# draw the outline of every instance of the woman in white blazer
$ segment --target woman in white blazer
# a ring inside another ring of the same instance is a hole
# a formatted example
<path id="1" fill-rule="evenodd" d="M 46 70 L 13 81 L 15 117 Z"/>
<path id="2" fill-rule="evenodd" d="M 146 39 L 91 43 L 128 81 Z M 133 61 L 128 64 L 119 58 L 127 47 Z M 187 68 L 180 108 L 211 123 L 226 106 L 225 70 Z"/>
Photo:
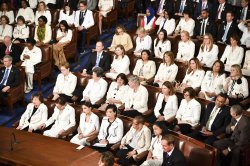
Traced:
<path id="1" fill-rule="evenodd" d="M 174 56 L 173 52 L 168 51 L 166 51 L 163 57 L 163 61 L 160 65 L 156 75 L 155 76 L 153 85 L 159 87 L 163 86 L 162 85 L 165 81 L 174 82 L 178 71 L 178 67 L 174 62 Z"/>
<path id="2" fill-rule="evenodd" d="M 160 16 L 161 17 L 158 17 L 155 23 L 157 25 L 159 25 L 159 30 L 158 28 L 157 35 L 162 29 L 166 30 L 168 36 L 173 34 L 173 33 L 175 29 L 176 23 L 174 18 L 173 18 L 171 13 L 169 13 L 165 10 Z"/>
<path id="3" fill-rule="evenodd" d="M 181 133 L 186 135 L 192 132 L 192 127 L 197 125 L 199 123 L 201 111 L 201 106 L 199 102 L 195 100 L 195 94 L 196 94 L 195 90 L 191 87 L 186 87 L 183 92 L 184 96 L 184 99 L 182 99 L 180 106 L 177 112 L 176 117 L 178 122 L 176 126 L 174 127 L 174 131 L 180 131 Z"/>
<path id="4" fill-rule="evenodd" d="M 245 58 L 244 63 L 242 70 L 242 74 L 246 76 L 250 76 L 250 50 L 247 50 L 245 54 Z"/>
<path id="5" fill-rule="evenodd" d="M 154 61 L 152 60 L 150 60 L 150 51 L 148 50 L 143 50 L 141 53 L 141 59 L 138 59 L 136 62 L 136 63 L 135 67 L 133 71 L 133 75 L 137 75 L 139 77 L 140 81 L 142 84 L 146 84 L 146 81 L 154 77 L 154 76 L 156 72 L 156 66 Z"/>
<path id="6" fill-rule="evenodd" d="M 193 33 L 195 25 L 195 21 L 191 18 L 190 19 L 189 12 L 188 10 L 184 10 L 183 12 L 183 16 L 184 17 L 180 18 L 180 20 L 175 30 L 175 34 L 178 34 L 182 32 L 182 31 L 186 31 L 189 32 L 190 36 L 193 36 Z"/>
<path id="7" fill-rule="evenodd" d="M 179 91 L 180 89 L 180 92 L 184 92 L 182 91 L 187 87 L 191 87 L 198 91 L 201 86 L 201 84 L 205 74 L 205 72 L 202 67 L 198 59 L 196 58 L 192 58 L 189 62 L 189 66 L 187 70 L 186 74 L 179 88 L 177 83 L 177 87 Z"/>
<path id="8" fill-rule="evenodd" d="M 194 43 L 190 38 L 189 32 L 185 31 L 182 31 L 181 34 L 181 41 L 179 41 L 178 46 L 178 50 L 176 60 L 181 62 L 186 63 L 192 58 L 194 57 L 195 49 L 195 45 Z"/>
<path id="9" fill-rule="evenodd" d="M 158 34 L 158 36 L 154 41 L 154 53 L 156 58 L 164 59 L 163 58 L 163 56 L 166 51 L 171 51 L 171 44 L 169 40 L 167 38 L 167 34 L 166 30 L 162 29 Z"/>
<path id="10" fill-rule="evenodd" d="M 27 24 L 29 24 L 29 25 L 34 23 L 35 19 L 34 13 L 32 9 L 29 7 L 27 6 L 29 6 L 29 2 L 26 0 L 21 0 L 21 4 L 22 8 L 19 9 L 16 17 L 16 20 L 18 16 L 22 16 L 24 17 Z"/>
<path id="11" fill-rule="evenodd" d="M 19 16 L 17 19 L 17 24 L 14 29 L 13 34 L 13 43 L 25 43 L 27 39 L 29 36 L 29 25 L 28 27 L 25 23 L 25 20 L 23 16 Z"/>
<path id="12" fill-rule="evenodd" d="M 6 1 L 3 1 L 1 5 L 0 16 L 3 16 L 4 15 L 8 17 L 9 19 L 9 24 L 13 24 L 14 22 L 14 13 L 12 9 L 11 11 Z"/>
<path id="13" fill-rule="evenodd" d="M 242 36 L 240 40 L 242 46 L 243 45 L 247 47 L 249 47 L 250 45 L 250 22 L 245 21 L 241 20 L 243 21 L 239 23 L 238 26 L 239 30 L 242 31 L 243 35 L 242 33 Z"/>
<path id="14" fill-rule="evenodd" d="M 100 129 L 98 136 L 98 143 L 106 145 L 105 147 L 98 147 L 96 148 L 100 151 L 105 151 L 110 149 L 110 147 L 120 141 L 121 141 L 123 134 L 123 124 L 122 120 L 117 117 L 117 107 L 113 104 L 109 104 L 106 108 L 106 115 L 107 116 L 103 117 Z"/>
<path id="15" fill-rule="evenodd" d="M 47 106 L 43 103 L 43 96 L 39 93 L 35 93 L 34 95 L 33 93 L 31 100 L 32 102 L 28 104 L 26 110 L 21 117 L 18 127 L 15 129 L 20 130 L 24 130 L 28 129 L 29 132 L 32 132 L 38 130 L 41 124 L 45 123 L 48 117 L 48 110 Z"/>
<path id="16" fill-rule="evenodd" d="M 154 123 L 153 126 L 154 137 L 152 138 L 151 143 L 147 157 L 146 162 L 145 160 L 141 166 L 161 166 L 163 162 L 163 149 L 161 143 L 162 137 L 169 133 L 165 123 L 161 122 L 162 121 L 158 121 Z"/>
<path id="17" fill-rule="evenodd" d="M 241 69 L 239 65 L 235 64 L 236 65 L 232 65 L 231 68 L 230 76 L 226 78 L 223 84 L 223 88 L 226 93 L 227 93 L 229 101 L 229 105 L 240 104 L 238 103 L 248 97 L 249 93 L 249 87 L 247 79 L 244 77 L 242 75 Z"/>
<path id="18" fill-rule="evenodd" d="M 60 9 L 59 18 L 58 22 L 62 22 L 60 21 L 65 20 L 71 28 L 74 24 L 75 12 L 76 11 L 72 11 L 74 10 L 70 7 L 69 3 L 65 3 L 63 8 L 61 11 Z"/>
<path id="19" fill-rule="evenodd" d="M 151 132 L 149 128 L 145 125 L 144 124 L 145 119 L 141 116 L 136 116 L 133 120 L 133 121 L 132 125 L 130 129 L 122 139 L 121 142 L 120 148 L 117 153 L 118 159 L 119 157 L 118 163 L 122 165 L 129 165 L 133 162 L 135 157 L 143 152 L 148 151 L 149 147 L 150 149 L 151 136 Z"/>
<path id="20" fill-rule="evenodd" d="M 56 83 L 53 90 L 53 96 L 52 100 L 54 101 L 58 99 L 60 97 L 64 97 L 67 102 L 71 102 L 72 100 L 73 93 L 76 87 L 77 81 L 77 77 L 73 74 L 70 71 L 70 67 L 68 63 L 61 65 L 60 70 L 61 72 L 57 77 Z"/>
<path id="21" fill-rule="evenodd" d="M 51 25 L 51 14 L 50 10 L 47 10 L 47 7 L 45 3 L 43 2 L 45 1 L 42 1 L 38 3 L 38 7 L 36 12 L 35 15 L 35 24 L 38 25 L 38 18 L 41 16 L 45 16 L 47 19 L 47 23 L 45 24 Z"/>
<path id="22" fill-rule="evenodd" d="M 165 81 L 161 87 L 162 91 L 163 92 L 159 94 L 156 104 L 154 108 L 154 116 L 149 117 L 147 120 L 149 122 L 153 124 L 156 121 L 167 121 L 175 116 L 178 109 L 178 101 L 177 97 L 174 92 L 174 88 L 171 82 Z"/>
<path id="23" fill-rule="evenodd" d="M 240 46 L 239 45 L 239 37 L 237 35 L 233 35 L 230 37 L 230 41 L 231 45 L 227 45 L 222 56 L 220 60 L 225 64 L 225 69 L 226 71 L 230 71 L 232 65 L 237 64 L 241 66 L 242 61 L 243 59 L 244 53 L 244 49 Z M 226 59 L 226 63 L 225 61 Z"/>
<path id="24" fill-rule="evenodd" d="M 64 132 L 73 127 L 76 125 L 75 116 L 75 110 L 73 107 L 66 103 L 66 101 L 64 98 L 60 97 L 58 100 L 54 109 L 54 112 L 50 118 L 44 123 L 39 127 L 42 129 L 44 129 L 54 123 L 54 125 L 48 130 L 44 131 L 43 135 L 50 137 L 53 137 L 58 138 Z"/>
<path id="25" fill-rule="evenodd" d="M 80 116 L 80 123 L 78 129 L 78 134 L 77 134 L 69 141 L 72 143 L 80 145 L 84 145 L 87 143 L 87 139 L 93 135 L 98 133 L 99 131 L 99 117 L 95 114 L 92 111 L 93 107 L 91 103 L 89 102 L 84 102 L 82 105 L 82 112 Z"/>
<path id="26" fill-rule="evenodd" d="M 123 112 L 121 114 L 125 116 L 134 117 L 140 115 L 141 115 L 148 110 L 148 104 L 147 106 L 148 98 L 148 92 L 146 88 L 142 85 L 140 83 L 139 77 L 135 75 L 131 75 L 129 78 L 129 87 L 130 87 L 126 94 L 125 101 L 125 108 Z"/>
<path id="27" fill-rule="evenodd" d="M 118 74 L 123 73 L 127 75 L 130 73 L 129 69 L 130 61 L 127 55 L 125 55 L 125 50 L 123 46 L 124 45 L 117 45 L 115 48 L 115 53 L 112 64 L 111 63 L 111 67 L 110 72 L 106 73 L 105 76 L 114 80 L 117 76 Z"/>
<path id="28" fill-rule="evenodd" d="M 215 99 L 215 98 L 219 93 L 223 92 L 223 82 L 224 82 L 226 77 L 224 71 L 224 65 L 220 60 L 216 60 L 213 65 L 212 70 L 213 71 L 207 71 L 201 85 L 201 91 L 200 91 L 198 96 L 201 98 L 205 98 L 207 100 L 211 100 Z"/>
<path id="29" fill-rule="evenodd" d="M 151 51 L 152 44 L 152 40 L 150 36 L 146 33 L 146 31 L 143 27 L 139 27 L 137 30 L 136 34 L 139 35 L 136 38 L 136 47 L 134 51 L 134 55 L 137 55 L 135 56 L 140 57 L 141 55 L 141 51 L 144 50 L 149 50 Z"/>
<path id="30" fill-rule="evenodd" d="M 44 16 L 40 16 L 38 19 L 39 24 L 38 25 L 37 27 L 36 25 L 34 38 L 37 42 L 37 45 L 40 46 L 46 44 L 48 44 L 50 41 L 52 37 L 52 33 L 51 26 L 50 27 L 47 23 L 47 18 Z"/>
<path id="31" fill-rule="evenodd" d="M 3 42 L 5 36 L 8 36 L 12 38 L 12 33 L 13 29 L 11 25 L 9 25 L 9 20 L 7 16 L 3 15 L 0 19 L 1 19 L 0 32 L 0 42 Z"/>
<path id="32" fill-rule="evenodd" d="M 112 82 L 107 93 L 106 102 L 107 103 L 111 104 L 115 104 L 117 107 L 118 109 L 124 102 L 124 97 L 127 92 L 129 87 L 128 86 L 128 81 L 127 77 L 124 73 L 121 73 L 117 76 L 116 80 Z"/>
<path id="33" fill-rule="evenodd" d="M 214 44 L 213 40 L 213 36 L 210 34 L 205 34 L 203 38 L 203 42 L 200 47 L 199 53 L 197 57 L 200 61 L 201 65 L 204 66 L 211 68 L 213 64 L 218 58 L 218 46 Z"/>
<path id="34" fill-rule="evenodd" d="M 147 6 L 146 13 L 146 14 L 143 19 L 141 25 L 146 31 L 148 33 L 154 29 L 155 29 L 155 22 L 156 20 L 155 13 L 154 9 L 150 6 L 148 8 Z"/>

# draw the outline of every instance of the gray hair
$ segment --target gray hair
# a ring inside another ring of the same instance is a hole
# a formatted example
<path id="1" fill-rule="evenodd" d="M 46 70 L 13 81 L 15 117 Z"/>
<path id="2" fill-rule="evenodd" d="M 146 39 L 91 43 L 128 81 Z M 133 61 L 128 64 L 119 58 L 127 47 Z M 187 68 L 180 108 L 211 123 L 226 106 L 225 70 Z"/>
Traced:
<path id="1" fill-rule="evenodd" d="M 103 69 L 99 67 L 94 67 L 92 70 L 93 73 L 96 73 L 97 77 L 102 77 L 103 73 Z"/>
<path id="2" fill-rule="evenodd" d="M 140 81 L 138 76 L 136 75 L 133 75 L 129 76 L 128 80 L 136 84 L 140 85 Z"/>
<path id="3" fill-rule="evenodd" d="M 2 58 L 4 59 L 8 59 L 9 61 L 13 61 L 13 59 L 10 55 L 6 55 Z"/>
<path id="4" fill-rule="evenodd" d="M 232 106 L 231 107 L 231 111 L 235 112 L 237 115 L 241 115 L 243 112 L 243 108 L 239 105 L 234 105 Z"/>

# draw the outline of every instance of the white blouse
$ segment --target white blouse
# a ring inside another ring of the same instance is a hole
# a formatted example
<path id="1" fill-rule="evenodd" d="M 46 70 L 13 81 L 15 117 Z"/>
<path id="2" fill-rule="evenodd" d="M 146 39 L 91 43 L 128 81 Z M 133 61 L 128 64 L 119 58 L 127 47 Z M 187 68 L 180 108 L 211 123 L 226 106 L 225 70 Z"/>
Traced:
<path id="1" fill-rule="evenodd" d="M 31 21 L 31 23 L 34 23 L 35 19 L 34 13 L 32 9 L 29 7 L 25 8 L 27 9 L 21 8 L 19 9 L 16 17 L 16 22 L 18 17 L 19 16 L 23 16 L 26 22 L 27 21 Z"/>
<path id="2" fill-rule="evenodd" d="M 41 16 L 45 16 L 47 19 L 47 25 L 51 25 L 51 12 L 48 10 L 44 11 L 36 11 L 35 16 L 35 24 L 38 25 L 38 18 Z"/>
<path id="3" fill-rule="evenodd" d="M 166 19 L 162 17 L 158 17 L 155 23 L 157 25 L 159 25 L 159 30 L 158 28 L 157 34 L 159 33 L 162 28 L 167 31 L 167 34 L 168 36 L 172 34 L 174 31 L 176 24 L 175 19 L 171 18 L 170 21 L 168 18 L 166 21 Z"/>
<path id="4" fill-rule="evenodd" d="M 82 133 L 83 131 L 83 135 L 87 135 L 94 131 L 96 131 L 98 134 L 100 126 L 99 123 L 99 117 L 95 114 L 92 112 L 90 116 L 89 122 L 86 122 L 86 114 L 84 113 L 83 112 L 80 116 L 80 120 L 79 127 L 81 130 Z"/>
<path id="5" fill-rule="evenodd" d="M 146 79 L 150 79 L 150 78 L 154 77 L 154 76 L 156 72 L 156 66 L 154 61 L 150 60 L 145 64 L 144 64 L 142 59 L 138 59 L 136 63 L 136 65 L 133 71 L 133 75 L 137 75 L 138 76 Z"/>
<path id="6" fill-rule="evenodd" d="M 5 36 L 10 36 L 12 39 L 12 33 L 13 29 L 11 25 L 6 24 L 4 28 L 3 25 L 0 25 L 0 40 L 3 40 Z"/>
<path id="7" fill-rule="evenodd" d="M 196 88 L 200 87 L 205 74 L 205 71 L 203 70 L 196 70 L 194 73 L 193 71 L 188 74 L 186 71 L 186 74 L 182 82 L 183 83 L 188 85 L 189 86 L 190 86 L 195 89 Z"/>
<path id="8" fill-rule="evenodd" d="M 64 20 L 69 24 L 73 24 L 74 22 L 75 15 L 75 11 L 72 11 L 74 12 L 70 15 L 69 16 L 69 11 L 66 11 L 66 13 L 63 12 L 63 10 L 60 10 L 59 18 L 58 22 L 60 23 L 63 19 Z"/>
<path id="9" fill-rule="evenodd" d="M 140 52 L 145 49 L 147 50 L 151 50 L 152 42 L 152 40 L 150 36 L 148 35 L 145 36 L 145 37 L 141 39 L 142 38 L 138 37 L 136 39 L 136 45 L 135 52 Z"/>
<path id="10" fill-rule="evenodd" d="M 238 24 L 238 28 L 243 32 L 242 36 L 240 40 L 242 45 L 246 45 L 248 48 L 250 45 L 250 31 L 248 31 L 248 29 L 244 24 L 243 22 L 242 22 Z"/>
<path id="11" fill-rule="evenodd" d="M 178 70 L 178 66 L 175 64 L 173 64 L 169 66 L 165 65 L 167 64 L 161 63 L 158 70 L 154 80 L 154 82 L 160 81 L 157 83 L 161 86 L 165 81 L 173 82 L 175 80 Z"/>
<path id="12" fill-rule="evenodd" d="M 229 77 L 227 78 L 226 78 L 223 84 L 225 85 L 227 84 L 227 80 L 230 79 L 228 86 L 227 95 L 237 95 L 241 94 L 243 95 L 243 99 L 244 98 L 248 97 L 249 93 L 249 88 L 247 79 L 245 77 L 241 77 L 241 83 L 238 84 L 236 81 L 233 85 L 233 80 Z"/>
<path id="13" fill-rule="evenodd" d="M 29 27 L 25 25 L 25 24 L 20 26 L 20 24 L 19 26 L 18 23 L 14 29 L 13 36 L 14 39 L 18 38 L 26 40 L 29 36 Z"/>
<path id="14" fill-rule="evenodd" d="M 157 45 L 156 47 L 156 45 L 157 37 L 154 41 L 154 51 L 155 57 L 163 59 L 163 56 L 166 51 L 171 51 L 171 44 L 169 40 L 163 41 L 165 42 L 159 41 Z"/>
<path id="15" fill-rule="evenodd" d="M 160 137 L 153 137 L 151 141 L 151 144 L 149 150 L 150 151 L 152 152 L 152 156 L 153 158 L 157 158 L 157 160 L 162 160 L 163 158 L 163 154 L 162 156 L 163 152 L 163 149 L 161 144 L 162 136 L 158 136 Z"/>
<path id="16" fill-rule="evenodd" d="M 129 87 L 126 85 L 122 85 L 121 88 L 120 86 L 118 90 L 118 87 L 117 82 L 112 82 L 107 93 L 106 99 L 109 100 L 107 99 L 111 99 L 120 100 L 123 104 L 124 102 L 124 97 L 126 93 L 127 92 Z M 116 104 L 117 108 L 118 107 L 122 104 Z"/>
<path id="17" fill-rule="evenodd" d="M 45 33 L 45 37 L 43 41 L 41 42 L 45 43 L 49 43 L 52 37 L 52 33 L 51 26 L 50 26 L 46 24 L 46 28 L 44 29 L 46 29 Z M 38 39 L 37 32 L 38 26 L 36 26 L 35 31 L 34 39 L 37 41 L 40 41 Z"/>
<path id="18" fill-rule="evenodd" d="M 176 118 L 180 119 L 182 121 L 178 122 L 179 124 L 183 123 L 187 123 L 191 125 L 192 126 L 194 126 L 198 124 L 200 119 L 201 110 L 201 106 L 199 102 L 194 99 L 193 99 L 188 102 L 187 101 L 186 99 L 182 99 L 180 106 L 177 112 Z M 186 122 L 189 121 L 191 122 Z"/>
<path id="19" fill-rule="evenodd" d="M 6 12 L 0 11 L 0 16 L 3 16 L 4 15 L 8 17 L 9 19 L 9 24 L 13 24 L 14 22 L 14 12 L 11 10 Z"/>
<path id="20" fill-rule="evenodd" d="M 207 65 L 205 66 L 211 68 L 213 64 L 218 58 L 218 51 L 219 53 L 218 46 L 214 44 L 213 44 L 212 48 L 209 52 L 209 48 L 206 47 L 206 44 L 203 50 L 202 52 L 201 46 L 199 52 L 199 53 L 197 57 L 201 63 Z"/>
<path id="21" fill-rule="evenodd" d="M 247 52 L 246 50 L 244 64 L 242 70 L 242 74 L 248 76 L 250 76 L 250 50 L 248 50 Z"/>
<path id="22" fill-rule="evenodd" d="M 190 59 L 194 57 L 195 49 L 195 45 L 193 41 L 190 40 L 186 42 L 180 41 L 178 44 L 178 50 L 176 59 L 179 60 L 181 59 L 185 61 L 189 61 Z"/>
<path id="23" fill-rule="evenodd" d="M 66 33 L 61 31 L 59 28 L 57 31 L 57 38 L 59 37 L 63 37 L 61 36 L 66 35 L 57 42 L 61 43 L 66 42 L 70 42 L 72 39 L 72 30 L 68 29 L 68 31 Z"/>
<path id="24" fill-rule="evenodd" d="M 190 17 L 188 21 L 184 21 L 186 20 L 183 18 L 181 18 L 178 25 L 177 26 L 175 30 L 178 31 L 183 32 L 181 31 L 185 31 L 189 32 L 190 36 L 193 36 L 193 33 L 195 25 L 195 21 L 191 18 Z"/>
<path id="25" fill-rule="evenodd" d="M 114 57 L 112 64 L 111 63 L 111 68 L 115 70 L 118 74 L 121 73 L 123 73 L 127 75 L 130 73 L 129 69 L 130 61 L 127 55 L 123 55 L 125 56 L 121 59 L 117 59 L 119 58 L 115 59 Z"/>
<path id="26" fill-rule="evenodd" d="M 177 95 L 172 95 L 170 96 L 169 96 L 165 106 L 164 109 L 163 113 L 164 115 L 164 120 L 167 120 L 175 116 L 178 109 L 178 100 L 176 96 Z M 161 109 L 163 100 L 164 100 L 164 94 L 160 93 L 158 97 L 157 102 L 154 109 L 154 113 L 156 118 L 161 115 L 159 111 Z"/>
<path id="27" fill-rule="evenodd" d="M 112 0 L 99 0 L 98 5 L 98 7 L 102 9 L 102 10 L 106 10 L 105 11 L 101 11 L 102 14 L 106 17 L 108 12 L 109 12 L 112 10 L 106 11 L 107 10 L 110 8 L 113 8 L 114 4 L 113 5 L 114 1 Z"/>

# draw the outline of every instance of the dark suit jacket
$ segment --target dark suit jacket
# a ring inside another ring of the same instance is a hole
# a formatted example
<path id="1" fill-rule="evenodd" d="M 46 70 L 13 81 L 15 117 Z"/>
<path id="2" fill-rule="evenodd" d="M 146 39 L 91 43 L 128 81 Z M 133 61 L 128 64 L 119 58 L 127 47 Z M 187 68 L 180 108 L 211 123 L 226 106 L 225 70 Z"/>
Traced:
<path id="1" fill-rule="evenodd" d="M 69 0 L 68 2 L 70 7 L 74 10 L 76 11 L 77 10 L 78 2 L 80 0 Z M 63 8 L 64 4 L 64 0 L 59 0 L 58 3 L 58 8 L 61 8 L 59 9 Z"/>
<path id="2" fill-rule="evenodd" d="M 240 18 L 242 11 L 243 8 L 241 6 L 240 10 L 236 10 L 235 20 L 236 18 L 236 20 L 240 20 Z M 250 10 L 249 6 L 247 12 L 246 16 L 246 20 L 250 19 Z"/>
<path id="3" fill-rule="evenodd" d="M 9 76 L 7 81 L 6 86 L 10 86 L 10 88 L 18 86 L 20 82 L 20 73 L 19 69 L 15 66 L 12 65 L 11 72 L 10 70 Z M 4 67 L 3 66 L 0 70 L 0 82 L 2 81 L 5 71 L 6 68 Z"/>
<path id="4" fill-rule="evenodd" d="M 231 130 L 231 126 L 234 126 L 236 122 L 236 120 L 232 118 L 231 122 L 230 123 L 227 127 L 226 129 L 226 133 L 228 134 L 232 133 L 230 138 L 235 144 L 229 148 L 232 150 L 237 147 L 239 147 L 250 143 L 250 132 L 249 128 L 250 124 L 250 121 L 248 117 L 244 115 L 243 114 L 240 120 L 236 126 L 233 132 Z"/>
<path id="5" fill-rule="evenodd" d="M 164 4 L 163 5 L 163 10 L 164 8 L 166 12 L 167 11 L 169 14 L 173 15 L 175 11 L 174 8 L 174 4 L 173 0 L 165 0 Z"/>
<path id="6" fill-rule="evenodd" d="M 232 11 L 232 6 L 226 2 L 222 10 L 221 15 L 221 21 L 226 21 L 226 14 L 228 11 Z M 218 3 L 214 5 L 213 6 L 213 10 L 214 8 L 212 16 L 213 17 L 209 16 L 214 20 L 215 20 L 217 15 L 217 12 L 219 8 L 220 4 Z"/>
<path id="7" fill-rule="evenodd" d="M 194 19 L 198 19 L 196 18 L 199 17 L 201 13 L 202 9 L 202 1 L 201 1 L 196 5 L 194 13 Z M 210 16 L 211 15 L 213 14 L 212 11 L 212 3 L 211 2 L 207 2 L 206 8 L 208 11 Z"/>
<path id="8" fill-rule="evenodd" d="M 192 1 L 188 0 L 186 0 L 185 6 L 183 11 L 187 9 L 188 9 L 188 11 L 190 12 L 190 16 L 191 18 L 193 14 L 191 13 L 193 12 Z M 181 4 L 181 0 L 177 0 L 176 2 L 175 9 L 175 13 L 179 13 L 179 11 Z"/>
<path id="9" fill-rule="evenodd" d="M 223 106 L 218 113 L 213 122 L 211 128 L 211 130 L 215 136 L 217 136 L 223 133 L 225 133 L 225 130 L 227 126 L 230 122 L 231 116 L 230 117 L 229 107 L 225 106 Z M 210 115 L 214 108 L 215 104 L 216 103 L 212 103 L 208 104 L 203 117 L 201 124 L 202 126 L 206 126 L 206 124 L 210 116 Z"/>
<path id="10" fill-rule="evenodd" d="M 227 35 L 226 39 L 227 37 L 226 43 L 228 43 L 229 45 L 230 41 L 230 37 L 234 34 L 238 34 L 238 27 L 236 22 L 235 24 L 234 20 L 229 28 Z M 220 25 L 219 31 L 218 29 L 217 41 L 222 41 L 222 38 L 224 34 L 226 28 L 227 22 L 223 23 Z"/>
<path id="11" fill-rule="evenodd" d="M 11 63 L 15 64 L 20 61 L 20 56 L 22 52 L 22 51 L 21 47 L 15 44 L 12 44 L 11 48 L 10 49 L 10 55 L 13 59 L 13 62 Z M 7 48 L 5 44 L 3 44 L 0 48 L 0 59 L 4 59 L 3 58 L 5 55 L 6 48 Z"/>
<path id="12" fill-rule="evenodd" d="M 215 25 L 214 21 L 212 21 L 209 17 L 206 25 L 205 33 L 208 33 L 212 34 L 213 37 L 216 37 L 217 30 L 217 26 Z M 202 23 L 203 20 L 201 19 L 202 20 L 197 20 L 195 25 L 194 34 L 196 36 L 200 36 L 200 34 Z"/>
<path id="13" fill-rule="evenodd" d="M 186 160 L 184 156 L 180 150 L 176 148 L 175 147 L 171 155 L 171 157 L 170 155 L 167 159 L 166 156 L 166 152 L 163 153 L 163 162 L 162 166 L 186 166 Z"/>
<path id="14" fill-rule="evenodd" d="M 101 67 L 105 73 L 107 71 L 111 68 L 110 67 L 111 63 L 110 56 L 109 54 L 103 51 L 102 56 L 99 63 L 99 67 Z M 93 52 L 90 56 L 87 64 L 85 68 L 87 69 L 87 73 L 90 74 L 92 73 L 92 70 L 96 63 L 97 53 L 98 52 Z"/>

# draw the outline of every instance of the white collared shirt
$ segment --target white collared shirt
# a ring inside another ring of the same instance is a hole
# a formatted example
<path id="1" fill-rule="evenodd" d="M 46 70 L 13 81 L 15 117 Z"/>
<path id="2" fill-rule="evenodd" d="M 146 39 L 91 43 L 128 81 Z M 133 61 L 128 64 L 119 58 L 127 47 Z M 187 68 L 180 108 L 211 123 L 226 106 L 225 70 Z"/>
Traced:
<path id="1" fill-rule="evenodd" d="M 173 154 L 174 148 L 169 152 L 167 152 L 168 156 L 171 156 L 172 152 Z"/>

